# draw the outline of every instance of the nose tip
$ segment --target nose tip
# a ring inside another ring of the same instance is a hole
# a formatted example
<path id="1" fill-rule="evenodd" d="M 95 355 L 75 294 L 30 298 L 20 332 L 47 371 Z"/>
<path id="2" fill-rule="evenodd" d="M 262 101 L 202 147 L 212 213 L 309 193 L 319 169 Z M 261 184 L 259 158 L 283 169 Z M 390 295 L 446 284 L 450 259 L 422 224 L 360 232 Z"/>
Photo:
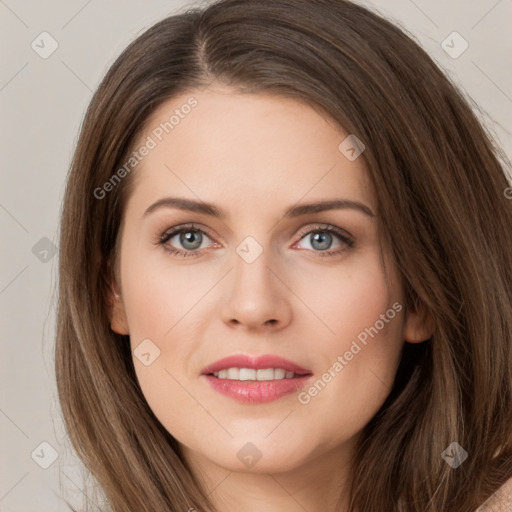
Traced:
<path id="1" fill-rule="evenodd" d="M 273 318 L 265 321 L 261 324 L 258 321 L 251 323 L 251 322 L 247 320 L 244 322 L 236 318 L 232 318 L 229 322 L 233 325 L 242 325 L 245 323 L 246 326 L 254 329 L 260 327 L 260 324 L 264 327 L 272 327 L 276 326 L 279 322 L 277 319 Z"/>
<path id="2" fill-rule="evenodd" d="M 287 288 L 276 277 L 269 265 L 267 253 L 263 253 L 249 264 L 243 257 L 237 257 L 234 270 L 227 280 L 228 292 L 222 308 L 222 317 L 225 323 L 237 328 L 245 327 L 252 330 L 281 328 L 287 325 L 291 318 L 291 310 L 287 295 Z"/>

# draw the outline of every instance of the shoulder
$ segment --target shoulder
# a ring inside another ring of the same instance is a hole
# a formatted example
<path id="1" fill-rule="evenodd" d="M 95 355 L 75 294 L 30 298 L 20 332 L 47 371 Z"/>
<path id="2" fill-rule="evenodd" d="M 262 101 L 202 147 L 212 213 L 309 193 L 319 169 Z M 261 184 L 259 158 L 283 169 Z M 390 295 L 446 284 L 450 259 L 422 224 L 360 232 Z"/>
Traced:
<path id="1" fill-rule="evenodd" d="M 504 483 L 487 501 L 478 508 L 475 512 L 512 512 L 512 478 Z"/>

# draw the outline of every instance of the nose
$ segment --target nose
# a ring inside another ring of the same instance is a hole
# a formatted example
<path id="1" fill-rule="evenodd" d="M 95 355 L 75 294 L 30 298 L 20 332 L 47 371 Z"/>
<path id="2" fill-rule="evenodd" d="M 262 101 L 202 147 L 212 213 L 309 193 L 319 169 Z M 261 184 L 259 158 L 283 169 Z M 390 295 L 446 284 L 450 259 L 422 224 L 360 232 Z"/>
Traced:
<path id="1" fill-rule="evenodd" d="M 290 302 L 291 290 L 284 284 L 286 280 L 272 263 L 268 255 L 269 251 L 264 250 L 262 254 L 254 261 L 249 263 L 235 253 L 234 258 L 234 267 L 227 277 L 227 283 L 228 291 L 221 310 L 222 320 L 231 327 L 253 331 L 262 330 L 266 332 L 282 329 L 290 323 L 292 316 L 292 310 Z"/>

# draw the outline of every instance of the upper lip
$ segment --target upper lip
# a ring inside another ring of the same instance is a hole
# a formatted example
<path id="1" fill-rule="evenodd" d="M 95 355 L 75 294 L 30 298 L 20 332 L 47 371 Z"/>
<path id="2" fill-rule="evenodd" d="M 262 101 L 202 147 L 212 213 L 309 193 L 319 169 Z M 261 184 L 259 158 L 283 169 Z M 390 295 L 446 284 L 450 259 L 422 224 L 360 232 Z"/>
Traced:
<path id="1" fill-rule="evenodd" d="M 237 355 L 232 355 L 219 360 L 204 368 L 200 373 L 205 375 L 225 369 L 232 368 L 245 368 L 256 369 L 277 368 L 281 368 L 285 370 L 294 372 L 296 374 L 303 375 L 312 374 L 310 370 L 304 368 L 293 362 L 278 356 L 268 354 L 257 356 L 251 356 L 241 354 Z"/>

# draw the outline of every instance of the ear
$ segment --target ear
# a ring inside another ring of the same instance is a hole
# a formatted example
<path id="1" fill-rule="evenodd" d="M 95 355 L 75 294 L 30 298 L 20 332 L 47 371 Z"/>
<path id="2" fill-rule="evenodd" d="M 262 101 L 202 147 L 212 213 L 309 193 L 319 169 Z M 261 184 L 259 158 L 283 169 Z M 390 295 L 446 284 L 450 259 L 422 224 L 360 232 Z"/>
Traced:
<path id="1" fill-rule="evenodd" d="M 431 338 L 435 330 L 435 323 L 432 316 L 422 304 L 416 304 L 407 310 L 404 325 L 403 336 L 406 342 L 413 343 L 420 343 Z"/>
<path id="2" fill-rule="evenodd" d="M 109 310 L 110 325 L 112 330 L 117 333 L 123 335 L 129 334 L 128 322 L 124 305 L 120 289 L 115 279 L 112 282 L 108 292 Z"/>

